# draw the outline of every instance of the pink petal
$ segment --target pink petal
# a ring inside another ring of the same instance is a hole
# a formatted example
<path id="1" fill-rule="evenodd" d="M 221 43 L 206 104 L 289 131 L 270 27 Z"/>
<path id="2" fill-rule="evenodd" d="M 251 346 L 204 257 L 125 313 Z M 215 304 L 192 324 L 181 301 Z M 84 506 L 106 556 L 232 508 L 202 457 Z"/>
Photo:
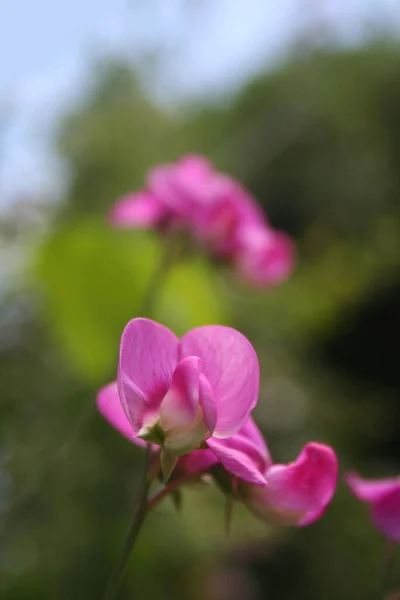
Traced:
<path id="1" fill-rule="evenodd" d="M 204 420 L 210 433 L 214 431 L 217 416 L 215 403 L 212 390 L 210 384 L 200 371 L 203 362 L 199 357 L 191 356 L 183 359 L 179 362 L 173 374 L 171 387 L 161 403 L 160 412 L 161 424 L 164 430 L 168 430 L 176 426 L 185 425 L 193 421 L 198 413 L 199 407 L 201 407 Z"/>
<path id="2" fill-rule="evenodd" d="M 189 218 L 197 202 L 209 194 L 210 177 L 212 177 L 212 172 L 210 163 L 205 158 L 196 156 L 188 156 L 183 158 L 176 163 L 158 166 L 150 170 L 148 174 L 147 183 L 150 192 L 167 206 L 172 213 L 180 217 Z"/>
<path id="3" fill-rule="evenodd" d="M 276 285 L 287 279 L 293 270 L 295 259 L 295 251 L 294 244 L 291 238 L 282 232 L 272 230 L 271 228 L 255 224 L 244 227 L 241 234 L 241 245 L 236 258 L 238 268 L 242 275 L 251 282 L 256 285 Z"/>
<path id="4" fill-rule="evenodd" d="M 371 480 L 361 478 L 355 473 L 350 473 L 346 475 L 345 479 L 350 488 L 353 493 L 359 500 L 367 502 L 374 502 L 378 501 L 390 492 L 400 488 L 400 477 L 387 478 L 383 479 Z"/>
<path id="5" fill-rule="evenodd" d="M 261 484 L 265 485 L 265 479 L 264 474 L 267 468 L 271 463 L 271 459 L 266 445 L 264 439 L 253 418 L 251 416 L 246 423 L 238 433 L 229 438 L 223 439 L 218 439 L 212 436 L 207 442 L 208 445 L 219 459 L 222 465 L 231 473 L 241 479 L 247 482 Z"/>
<path id="6" fill-rule="evenodd" d="M 334 451 L 329 447 L 322 444 L 311 442 L 304 447 L 296 461 L 288 465 L 274 465 L 267 470 L 266 477 L 268 484 L 268 501 L 270 505 L 285 509 L 296 511 L 318 511 L 329 503 L 335 491 L 338 473 L 338 463 Z"/>
<path id="7" fill-rule="evenodd" d="M 255 460 L 249 455 L 248 448 L 242 448 L 227 444 L 227 440 L 219 439 L 211 437 L 206 442 L 209 447 L 227 471 L 228 471 L 240 479 L 247 482 L 266 486 L 266 481 Z"/>
<path id="8" fill-rule="evenodd" d="M 225 438 L 237 433 L 247 420 L 258 399 L 259 383 L 259 367 L 256 353 L 248 340 L 236 330 L 221 326 L 205 326 L 190 331 L 182 337 L 180 348 L 181 356 L 198 356 L 204 360 L 202 371 L 212 388 L 217 408 L 217 423 L 214 433 L 214 437 Z"/>
<path id="9" fill-rule="evenodd" d="M 112 208 L 109 214 L 109 219 L 111 224 L 117 227 L 128 228 L 147 228 L 157 224 L 165 217 L 167 213 L 166 209 L 160 201 L 152 195 L 145 192 L 138 192 L 126 196 L 119 200 Z"/>
<path id="10" fill-rule="evenodd" d="M 178 339 L 169 329 L 153 321 L 142 318 L 137 318 L 129 322 L 124 331 L 121 339 L 118 375 L 118 387 L 122 404 L 135 433 L 139 432 L 142 427 L 157 419 L 160 405 L 171 384 L 173 372 L 177 363 Z"/>
<path id="11" fill-rule="evenodd" d="M 134 436 L 134 433 L 131 425 L 123 409 L 118 392 L 117 382 L 113 382 L 103 387 L 99 392 L 97 396 L 97 406 L 99 411 L 106 420 L 118 431 L 131 442 L 140 447 L 146 447 L 146 442 L 140 438 Z M 155 445 L 153 448 L 156 449 Z"/>
<path id="12" fill-rule="evenodd" d="M 372 504 L 371 509 L 371 516 L 375 526 L 385 537 L 394 542 L 400 542 L 400 485 L 398 484 L 397 488 L 393 488 L 390 492 L 383 496 L 377 501 Z"/>
<path id="13" fill-rule="evenodd" d="M 311 511 L 306 512 L 304 516 L 296 524 L 301 527 L 303 526 L 307 526 L 312 524 L 319 520 L 325 512 L 328 506 L 329 505 L 327 505 L 322 508 L 317 510 Z"/>
<path id="14" fill-rule="evenodd" d="M 200 405 L 202 409 L 203 415 L 204 420 L 210 435 L 214 432 L 217 420 L 217 409 L 212 388 L 206 377 L 205 377 L 203 373 L 200 373 L 199 378 L 199 395 Z"/>
<path id="15" fill-rule="evenodd" d="M 252 416 L 250 416 L 240 431 L 236 434 L 239 438 L 243 437 L 253 444 L 254 448 L 255 448 L 259 458 L 259 463 L 261 468 L 264 472 L 268 467 L 272 465 L 272 459 L 267 446 L 265 442 L 264 437 Z"/>
<path id="16" fill-rule="evenodd" d="M 97 396 L 97 406 L 99 411 L 106 420 L 125 437 L 132 441 L 133 441 L 134 435 L 131 425 L 123 409 L 119 396 L 117 382 L 114 382 L 102 387 Z"/>
<path id="17" fill-rule="evenodd" d="M 192 356 L 184 359 L 179 362 L 173 373 L 171 386 L 161 403 L 160 412 L 161 425 L 164 430 L 168 430 L 175 426 L 184 425 L 194 420 L 197 414 L 199 405 L 199 379 L 201 359 L 197 357 Z"/>
<path id="18" fill-rule="evenodd" d="M 209 450 L 196 450 L 184 456 L 179 458 L 178 466 L 187 474 L 194 474 L 207 471 L 211 467 L 218 463 L 217 457 Z"/>

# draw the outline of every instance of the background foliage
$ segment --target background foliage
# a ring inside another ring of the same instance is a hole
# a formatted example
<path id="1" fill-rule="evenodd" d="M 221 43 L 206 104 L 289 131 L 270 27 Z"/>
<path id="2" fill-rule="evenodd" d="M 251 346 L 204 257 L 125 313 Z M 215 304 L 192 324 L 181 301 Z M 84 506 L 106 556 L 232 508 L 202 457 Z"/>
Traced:
<path id="1" fill-rule="evenodd" d="M 400 192 L 399 49 L 379 42 L 359 50 L 299 52 L 274 71 L 259 75 L 227 103 L 181 107 L 180 111 L 165 113 L 144 94 L 130 65 L 113 60 L 93 64 L 92 80 L 82 100 L 61 119 L 53 144 L 68 173 L 68 186 L 52 204 L 30 199 L 38 211 L 34 223 L 11 217 L 4 220 L 0 232 L 1 247 L 10 264 L 0 300 L 0 377 L 1 403 L 0 474 L 0 590 L 4 600 L 99 598 L 121 547 L 129 519 L 143 455 L 109 427 L 94 410 L 96 388 L 115 376 L 119 337 L 125 322 L 143 310 L 142 299 L 165 248 L 153 233 L 110 231 L 104 220 L 109 207 L 119 195 L 142 186 L 146 170 L 157 161 L 166 162 L 188 152 L 206 153 L 219 167 L 237 176 L 253 191 L 275 225 L 297 237 L 300 265 L 291 281 L 272 291 L 251 289 L 224 268 L 194 254 L 187 255 L 156 293 L 154 316 L 180 333 L 198 324 L 217 322 L 235 325 L 251 339 L 259 354 L 262 370 L 262 391 L 256 414 L 276 461 L 292 460 L 308 439 L 322 440 L 337 447 L 342 469 L 356 468 L 371 476 L 400 472 L 400 386 L 397 345 L 400 333 Z M 304 530 L 271 530 L 236 507 L 232 538 L 224 540 L 222 520 L 223 499 L 215 489 L 187 489 L 180 516 L 167 504 L 150 517 L 140 538 L 121 598 L 141 600 L 207 598 L 211 600 L 260 599 L 373 599 L 378 597 L 383 540 L 370 528 L 365 509 L 342 486 L 323 520 Z M 400 559 L 397 555 L 397 581 L 400 586 Z"/>

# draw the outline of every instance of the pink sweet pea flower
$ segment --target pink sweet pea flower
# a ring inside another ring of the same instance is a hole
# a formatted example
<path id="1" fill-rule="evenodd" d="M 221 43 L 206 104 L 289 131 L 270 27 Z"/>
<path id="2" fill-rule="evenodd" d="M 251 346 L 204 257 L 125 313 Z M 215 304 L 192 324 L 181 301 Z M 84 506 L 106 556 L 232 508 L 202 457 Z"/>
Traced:
<path id="1" fill-rule="evenodd" d="M 346 477 L 346 481 L 354 495 L 360 500 L 369 504 L 371 518 L 374 525 L 386 538 L 394 542 L 400 542 L 400 477 L 372 480 L 363 479 L 355 473 L 349 473 Z"/>
<path id="2" fill-rule="evenodd" d="M 123 409 L 119 396 L 117 382 L 114 382 L 101 389 L 97 397 L 97 406 L 99 411 L 108 422 L 120 433 L 131 442 L 138 446 L 144 448 L 147 442 L 133 434 L 132 427 Z M 194 475 L 198 473 L 203 473 L 218 462 L 217 458 L 209 449 L 202 449 L 194 451 L 187 455 L 180 457 L 176 466 L 176 470 L 186 475 Z M 158 446 L 153 446 L 154 453 L 158 450 Z"/>
<path id="3" fill-rule="evenodd" d="M 256 201 L 235 179 L 214 169 L 212 165 L 204 156 L 188 155 L 173 163 L 154 167 L 148 172 L 145 190 L 127 196 L 118 201 L 111 211 L 109 217 L 110 223 L 117 227 L 156 227 L 163 224 L 169 226 L 179 225 L 184 228 L 214 255 L 233 262 L 246 280 L 257 285 L 274 285 L 280 283 L 290 275 L 294 264 L 294 244 L 288 236 L 271 228 L 261 208 Z"/>
<path id="4" fill-rule="evenodd" d="M 138 437 L 159 445 L 171 455 L 181 456 L 199 448 L 211 439 L 222 439 L 237 433 L 246 422 L 257 401 L 259 385 L 259 368 L 256 353 L 247 339 L 236 330 L 221 326 L 206 326 L 191 330 L 180 340 L 167 328 L 148 319 L 138 318 L 128 323 L 122 335 L 118 371 L 118 388 L 119 398 L 132 430 L 131 437 Z M 114 424 L 115 402 L 102 400 L 103 414 Z M 99 393 L 104 397 L 111 394 L 112 387 L 108 386 Z"/>
<path id="5" fill-rule="evenodd" d="M 295 525 L 302 526 L 310 524 L 319 519 L 332 499 L 337 484 L 338 464 L 336 456 L 332 448 L 314 441 L 305 445 L 296 461 L 287 465 L 273 464 L 262 435 L 251 417 L 239 433 L 228 439 L 221 440 L 211 439 L 209 445 L 227 471 L 234 475 L 233 490 L 240 500 L 244 502 L 251 512 L 263 520 L 284 525 Z"/>

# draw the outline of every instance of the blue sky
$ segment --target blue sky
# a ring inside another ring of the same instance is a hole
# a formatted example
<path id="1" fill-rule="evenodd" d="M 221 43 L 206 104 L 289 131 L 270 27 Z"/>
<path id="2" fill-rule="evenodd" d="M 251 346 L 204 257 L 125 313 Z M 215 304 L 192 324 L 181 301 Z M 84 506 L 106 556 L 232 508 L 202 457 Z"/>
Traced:
<path id="1" fill-rule="evenodd" d="M 262 67 L 272 64 L 287 51 L 290 42 L 311 20 L 321 25 L 327 18 L 334 26 L 336 39 L 349 43 L 360 41 L 380 21 L 390 21 L 394 29 L 400 29 L 400 2 L 395 0 L 74 0 L 55 2 L 51 0 L 15 0 L 0 3 L 0 128 L 5 125 L 0 131 L 0 206 L 6 204 L 13 196 L 44 188 L 57 188 L 62 180 L 62 174 L 49 147 L 49 133 L 57 116 L 81 93 L 91 58 L 99 54 L 120 53 L 135 60 L 141 52 L 159 50 L 164 58 L 157 82 L 147 82 L 156 101 L 170 103 L 188 96 L 227 93 Z"/>

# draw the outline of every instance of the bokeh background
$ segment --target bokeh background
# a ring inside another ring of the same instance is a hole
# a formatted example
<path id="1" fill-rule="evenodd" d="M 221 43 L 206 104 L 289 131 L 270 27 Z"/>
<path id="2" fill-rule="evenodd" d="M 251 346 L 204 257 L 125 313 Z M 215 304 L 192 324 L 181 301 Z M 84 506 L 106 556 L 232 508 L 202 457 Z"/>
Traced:
<path id="1" fill-rule="evenodd" d="M 106 211 L 119 196 L 142 185 L 147 168 L 189 152 L 206 153 L 218 167 L 235 175 L 256 195 L 274 225 L 291 233 L 298 243 L 299 263 L 292 280 L 273 290 L 255 290 L 203 256 L 184 256 L 157 292 L 153 316 L 180 333 L 195 325 L 216 322 L 235 326 L 251 339 L 259 354 L 263 382 L 256 416 L 276 461 L 292 460 L 306 441 L 314 438 L 336 446 L 343 471 L 354 468 L 371 477 L 400 473 L 400 382 L 399 359 L 400 319 L 400 7 L 397 1 L 251 0 L 109 0 L 61 3 L 17 1 L 0 5 L 0 467 L 0 597 L 5 600 L 100 598 L 126 535 L 144 456 L 101 420 L 94 407 L 97 388 L 115 377 L 119 338 L 124 324 L 141 310 L 142 299 L 163 248 L 155 233 L 111 231 L 105 224 Z M 141 600 L 375 599 L 380 593 L 384 541 L 369 525 L 366 509 L 341 485 L 323 520 L 306 529 L 271 529 L 236 507 L 231 538 L 224 539 L 222 495 L 208 486 L 186 489 L 181 515 L 168 502 L 147 519 L 119 598 Z M 392 587 L 400 586 L 400 553 Z"/>

